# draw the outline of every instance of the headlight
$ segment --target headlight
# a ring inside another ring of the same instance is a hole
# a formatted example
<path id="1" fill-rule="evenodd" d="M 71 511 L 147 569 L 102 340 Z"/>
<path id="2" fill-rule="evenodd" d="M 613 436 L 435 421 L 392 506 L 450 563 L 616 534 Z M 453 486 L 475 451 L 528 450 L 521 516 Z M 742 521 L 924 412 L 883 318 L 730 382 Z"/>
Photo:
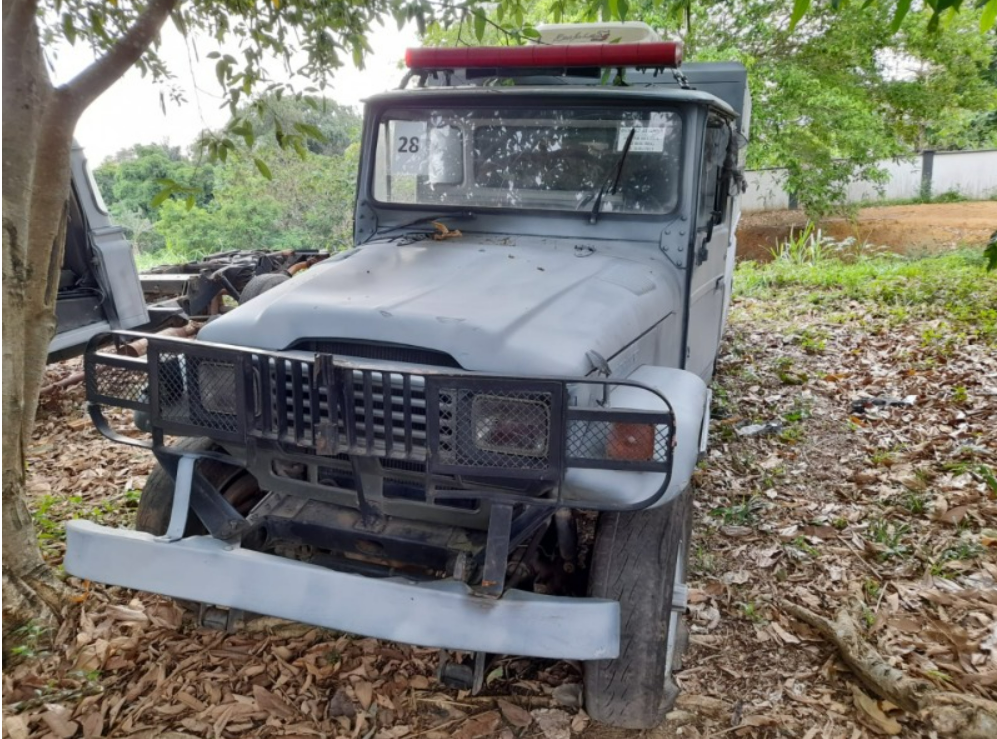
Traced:
<path id="1" fill-rule="evenodd" d="M 545 457 L 548 451 L 550 431 L 550 410 L 547 404 L 540 401 L 487 395 L 475 395 L 472 401 L 472 438 L 476 447 L 485 451 L 534 457 Z"/>
<path id="2" fill-rule="evenodd" d="M 236 388 L 235 367 L 231 364 L 208 361 L 201 361 L 198 365 L 198 385 L 201 405 L 207 412 L 231 415 L 236 414 Z"/>

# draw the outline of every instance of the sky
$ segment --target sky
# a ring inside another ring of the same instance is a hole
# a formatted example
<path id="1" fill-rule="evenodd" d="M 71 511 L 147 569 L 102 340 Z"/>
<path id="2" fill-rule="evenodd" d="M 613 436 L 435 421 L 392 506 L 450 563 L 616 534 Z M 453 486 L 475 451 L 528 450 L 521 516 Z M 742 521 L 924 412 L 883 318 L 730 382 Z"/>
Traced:
<path id="1" fill-rule="evenodd" d="M 77 127 L 76 136 L 92 166 L 96 166 L 107 157 L 136 143 L 167 143 L 187 147 L 202 129 L 220 127 L 228 120 L 227 108 L 221 108 L 220 90 L 214 71 L 214 61 L 204 58 L 215 46 L 211 40 L 194 40 L 200 59 L 188 47 L 183 37 L 169 24 L 163 32 L 161 55 L 176 78 L 171 84 L 183 92 L 186 102 L 179 105 L 170 101 L 168 88 L 151 82 L 132 69 L 84 113 Z M 364 70 L 358 70 L 349 63 L 338 71 L 332 81 L 332 90 L 325 93 L 338 103 L 357 106 L 370 95 L 397 87 L 404 73 L 399 67 L 405 48 L 419 45 L 415 27 L 407 26 L 400 31 L 392 20 L 385 27 L 376 26 L 369 41 L 374 53 L 368 56 Z M 66 81 L 93 61 L 93 56 L 88 48 L 79 43 L 75 46 L 63 45 L 49 58 L 56 82 Z M 161 92 L 167 96 L 165 116 L 160 103 Z M 272 76 L 279 67 L 275 64 L 271 68 Z"/>

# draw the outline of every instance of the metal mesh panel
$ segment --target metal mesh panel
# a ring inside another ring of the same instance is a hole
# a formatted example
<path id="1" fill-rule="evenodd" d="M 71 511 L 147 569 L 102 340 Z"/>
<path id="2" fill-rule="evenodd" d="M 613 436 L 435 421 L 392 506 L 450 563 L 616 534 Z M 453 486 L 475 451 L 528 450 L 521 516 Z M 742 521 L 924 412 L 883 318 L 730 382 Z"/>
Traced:
<path id="1" fill-rule="evenodd" d="M 140 403 L 147 402 L 148 375 L 146 369 L 134 369 L 100 363 L 97 361 L 88 368 L 87 379 L 88 392 L 92 395 L 99 395 L 111 398 Z"/>
<path id="2" fill-rule="evenodd" d="M 590 461 L 609 460 L 620 463 L 633 462 L 654 462 L 667 463 L 669 458 L 671 433 L 668 425 L 633 421 L 574 419 L 567 422 L 565 455 L 569 465 L 572 460 L 586 460 Z"/>
<path id="3" fill-rule="evenodd" d="M 233 363 L 210 359 L 191 354 L 160 352 L 158 356 L 158 370 L 159 414 L 163 421 L 195 426 L 230 433 L 238 432 L 238 413 L 242 411 L 240 400 L 237 396 L 236 368 Z"/>
<path id="4" fill-rule="evenodd" d="M 551 393 L 507 390 L 483 393 L 463 388 L 442 388 L 439 393 L 439 460 L 443 465 L 516 470 L 547 470 L 550 464 L 551 438 L 551 411 L 553 400 Z"/>

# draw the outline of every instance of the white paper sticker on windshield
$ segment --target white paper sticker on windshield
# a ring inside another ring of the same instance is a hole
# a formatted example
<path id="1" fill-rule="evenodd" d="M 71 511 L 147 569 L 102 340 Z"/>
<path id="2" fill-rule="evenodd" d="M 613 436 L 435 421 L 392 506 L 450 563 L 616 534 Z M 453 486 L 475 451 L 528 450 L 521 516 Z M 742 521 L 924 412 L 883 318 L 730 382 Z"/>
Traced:
<path id="1" fill-rule="evenodd" d="M 428 155 L 427 124 L 423 121 L 394 121 L 392 126 L 391 157 L 391 170 L 392 174 L 422 175 L 428 173 Z"/>
<path id="2" fill-rule="evenodd" d="M 623 151 L 632 129 L 634 133 L 633 140 L 629 150 L 635 153 L 652 153 L 663 152 L 667 130 L 666 126 L 656 125 L 646 125 L 638 123 L 625 123 L 619 128 L 616 150 Z"/>

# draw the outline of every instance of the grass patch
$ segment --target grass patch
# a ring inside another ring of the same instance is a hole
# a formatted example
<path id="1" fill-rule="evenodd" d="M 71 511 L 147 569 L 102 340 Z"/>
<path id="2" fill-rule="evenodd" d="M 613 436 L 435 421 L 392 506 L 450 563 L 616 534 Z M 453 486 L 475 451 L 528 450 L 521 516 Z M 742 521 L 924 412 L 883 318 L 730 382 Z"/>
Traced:
<path id="1" fill-rule="evenodd" d="M 903 542 L 904 537 L 910 533 L 910 527 L 906 524 L 895 524 L 882 519 L 872 521 L 869 525 L 867 532 L 872 541 L 879 545 L 878 559 L 884 562 L 890 559 L 904 557 L 911 552 L 910 546 Z"/>
<path id="2" fill-rule="evenodd" d="M 65 522 L 72 519 L 81 519 L 90 520 L 103 525 L 117 526 L 131 528 L 141 491 L 137 490 L 128 490 L 95 503 L 89 503 L 77 495 L 66 496 L 44 495 L 29 501 L 36 532 L 43 555 L 48 559 L 54 557 L 61 557 L 61 550 L 65 537 Z"/>
<path id="3" fill-rule="evenodd" d="M 953 338 L 950 330 L 979 338 L 990 344 L 997 344 L 997 274 L 986 272 L 983 251 L 966 248 L 944 254 L 915 257 L 904 257 L 892 254 L 860 255 L 850 258 L 811 252 L 806 259 L 799 256 L 778 256 L 768 264 L 749 261 L 738 264 L 736 283 L 738 295 L 770 301 L 784 298 L 775 291 L 789 288 L 794 293 L 820 296 L 822 305 L 842 304 L 843 311 L 851 301 L 863 302 L 894 321 L 906 322 L 913 319 L 928 318 L 944 313 L 950 325 L 943 328 L 927 329 L 922 338 L 924 345 L 944 348 Z M 805 337 L 809 353 L 819 353 L 824 350 L 819 335 Z"/>
<path id="4" fill-rule="evenodd" d="M 740 503 L 727 506 L 714 508 L 709 512 L 711 516 L 718 518 L 722 521 L 724 525 L 734 525 L 749 526 L 755 523 L 757 519 L 756 509 L 760 507 L 761 503 L 759 499 L 753 497 Z"/>

